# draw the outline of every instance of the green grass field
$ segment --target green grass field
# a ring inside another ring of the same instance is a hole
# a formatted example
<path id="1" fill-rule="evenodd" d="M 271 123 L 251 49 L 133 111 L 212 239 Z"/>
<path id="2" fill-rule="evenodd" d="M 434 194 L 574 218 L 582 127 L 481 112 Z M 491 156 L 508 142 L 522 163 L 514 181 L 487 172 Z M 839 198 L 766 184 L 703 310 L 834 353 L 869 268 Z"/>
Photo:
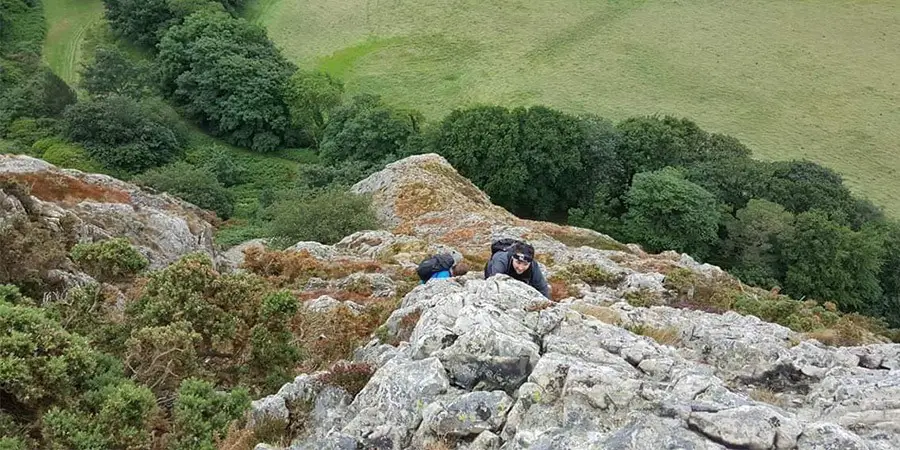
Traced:
<path id="1" fill-rule="evenodd" d="M 349 92 L 377 92 L 398 106 L 419 108 L 429 119 L 438 119 L 454 108 L 481 103 L 512 105 L 544 104 L 575 113 L 591 112 L 614 119 L 650 114 L 666 114 L 691 118 L 708 130 L 733 135 L 749 145 L 758 157 L 769 159 L 809 158 L 840 171 L 854 191 L 886 207 L 893 216 L 900 216 L 900 51 L 900 3 L 895 0 L 849 1 L 827 0 L 789 1 L 779 0 L 711 1 L 499 0 L 488 2 L 469 0 L 256 0 L 246 11 L 247 17 L 267 27 L 272 38 L 291 60 L 306 68 L 318 67 L 343 78 Z"/>
<path id="2" fill-rule="evenodd" d="M 44 45 L 43 57 L 52 70 L 65 81 L 72 86 L 77 81 L 82 57 L 82 51 L 81 46 L 90 27 L 102 19 L 104 8 L 102 0 L 43 0 L 44 12 L 47 25 L 47 33 Z"/>

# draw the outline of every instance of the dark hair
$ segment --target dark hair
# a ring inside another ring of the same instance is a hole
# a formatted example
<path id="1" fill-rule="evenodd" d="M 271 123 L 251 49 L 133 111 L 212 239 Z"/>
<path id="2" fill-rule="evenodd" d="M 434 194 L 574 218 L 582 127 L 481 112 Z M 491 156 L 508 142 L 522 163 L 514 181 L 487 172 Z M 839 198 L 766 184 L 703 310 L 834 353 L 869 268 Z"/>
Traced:
<path id="1" fill-rule="evenodd" d="M 535 250 L 530 244 L 519 242 L 517 242 L 510 247 L 507 251 L 511 254 L 522 254 L 530 259 L 534 259 Z"/>
<path id="2" fill-rule="evenodd" d="M 462 276 L 468 273 L 469 269 L 468 264 L 463 261 L 460 261 L 451 268 L 451 272 L 453 276 Z"/>

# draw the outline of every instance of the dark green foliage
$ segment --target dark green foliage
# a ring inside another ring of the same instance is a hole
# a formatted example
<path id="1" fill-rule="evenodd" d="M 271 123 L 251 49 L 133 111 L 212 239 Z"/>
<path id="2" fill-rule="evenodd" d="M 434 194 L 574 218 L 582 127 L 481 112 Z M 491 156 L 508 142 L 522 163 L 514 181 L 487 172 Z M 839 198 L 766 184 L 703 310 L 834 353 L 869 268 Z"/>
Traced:
<path id="1" fill-rule="evenodd" d="M 793 213 L 797 214 L 815 209 L 819 210 L 827 214 L 829 218 L 843 224 L 849 224 L 854 218 L 857 206 L 848 188 L 843 185 L 841 177 L 836 172 L 810 161 L 773 162 L 774 168 L 768 194 L 765 198 L 780 204 Z"/>
<path id="2" fill-rule="evenodd" d="M 98 242 L 78 244 L 73 247 L 70 253 L 72 260 L 83 270 L 95 278 L 102 281 L 114 281 L 132 277 L 148 266 L 149 262 L 146 257 L 139 252 L 124 238 L 114 238 Z"/>
<path id="3" fill-rule="evenodd" d="M 263 297 L 257 325 L 251 331 L 251 350 L 249 365 L 258 378 L 264 380 L 264 385 L 267 390 L 276 390 L 292 378 L 292 369 L 301 357 L 299 348 L 291 343 L 294 337 L 288 326 L 292 317 L 298 312 L 298 301 L 290 292 L 282 291 Z"/>
<path id="4" fill-rule="evenodd" d="M 304 164 L 299 167 L 298 172 L 298 183 L 300 188 L 304 190 L 339 186 L 344 186 L 349 187 L 373 173 L 379 170 L 381 167 L 375 164 L 364 161 L 355 161 L 351 160 L 333 165 L 313 164 Z"/>
<path id="5" fill-rule="evenodd" d="M 377 163 L 397 157 L 409 137 L 417 132 L 416 123 L 410 116 L 386 106 L 379 97 L 371 95 L 358 95 L 346 104 L 333 110 L 324 131 L 320 153 L 324 162 L 333 163 L 354 160 Z"/>
<path id="6" fill-rule="evenodd" d="M 769 187 L 775 167 L 770 163 L 751 159 L 747 157 L 738 157 L 706 161 L 691 165 L 686 170 L 687 179 L 701 186 L 705 189 L 714 194 L 720 203 L 727 205 L 732 212 L 744 208 L 752 198 L 768 198 Z"/>
<path id="7" fill-rule="evenodd" d="M 779 248 L 784 237 L 793 232 L 793 215 L 780 205 L 765 200 L 751 199 L 746 207 L 737 211 L 734 218 L 726 218 L 727 238 L 723 244 L 723 258 L 727 260 L 731 273 L 747 283 L 761 287 L 770 288 L 776 285 L 783 276 L 779 271 Z"/>
<path id="8" fill-rule="evenodd" d="M 84 144 L 90 156 L 110 168 L 134 173 L 164 164 L 180 154 L 182 142 L 177 125 L 163 108 L 157 104 L 145 102 L 140 103 L 133 99 L 118 95 L 109 95 L 104 97 L 80 102 L 67 109 L 63 122 L 66 136 L 74 141 Z"/>
<path id="9" fill-rule="evenodd" d="M 526 110 L 518 109 L 513 112 L 520 125 L 519 145 L 517 152 L 518 159 L 528 172 L 525 182 L 520 186 L 516 203 L 520 206 L 514 210 L 523 216 L 547 219 L 566 212 L 570 206 L 575 206 L 583 199 L 594 193 L 589 175 L 594 167 L 600 167 L 600 156 L 591 154 L 592 147 L 587 147 L 587 143 L 580 124 L 576 118 L 548 108 L 536 106 Z M 584 183 L 573 183 L 572 180 L 584 180 Z"/>
<path id="10" fill-rule="evenodd" d="M 99 96 L 114 94 L 138 98 L 147 93 L 147 83 L 145 79 L 149 73 L 149 67 L 145 64 L 133 61 L 121 50 L 114 46 L 100 46 L 94 50 L 93 60 L 82 71 L 81 85 L 90 95 Z"/>
<path id="11" fill-rule="evenodd" d="M 0 302 L 5 302 L 11 305 L 34 306 L 33 302 L 29 299 L 21 294 L 19 288 L 14 285 L 6 284 L 0 284 Z"/>
<path id="12" fill-rule="evenodd" d="M 781 250 L 782 260 L 786 267 L 784 282 L 785 293 L 797 297 L 808 296 L 818 300 L 835 302 L 843 311 L 864 311 L 868 305 L 875 304 L 881 299 L 882 291 L 877 278 L 881 268 L 884 249 L 877 234 L 867 231 L 855 232 L 848 228 L 830 221 L 824 213 L 813 211 L 798 215 L 794 224 L 793 231 L 784 238 Z"/>
<path id="13" fill-rule="evenodd" d="M 303 129 L 311 138 L 315 145 L 319 147 L 332 109 L 340 105 L 343 89 L 342 84 L 325 73 L 317 72 L 298 71 L 290 78 L 285 91 L 285 100 L 289 108 L 292 122 L 295 126 Z"/>
<path id="14" fill-rule="evenodd" d="M 597 117 L 578 118 L 544 107 L 520 108 L 512 111 L 498 107 L 476 107 L 452 112 L 429 136 L 430 147 L 448 159 L 460 173 L 469 178 L 491 196 L 492 200 L 517 214 L 540 219 L 561 218 L 570 208 L 581 207 L 589 210 L 598 189 L 620 194 L 624 177 L 623 167 L 617 157 L 619 134 L 610 124 Z"/>
<path id="15" fill-rule="evenodd" d="M 167 0 L 104 0 L 106 7 L 106 17 L 113 31 L 132 42 L 145 47 L 152 47 L 156 45 L 161 35 L 175 19 L 167 4 Z"/>
<path id="16" fill-rule="evenodd" d="M 188 379 L 183 382 L 179 389 L 172 412 L 174 424 L 173 437 L 173 448 L 189 450 L 216 450 L 215 440 L 224 437 L 227 427 L 230 422 L 239 418 L 250 405 L 250 398 L 248 392 L 242 389 L 235 389 L 229 392 L 218 391 L 210 382 L 194 379 Z"/>
<path id="17" fill-rule="evenodd" d="M 657 252 L 670 249 L 683 252 L 690 252 L 701 258 L 708 256 L 711 246 L 716 240 L 719 215 L 715 198 L 703 188 L 684 179 L 680 172 L 672 168 L 667 168 L 657 171 L 636 174 L 626 197 L 628 211 L 624 217 L 626 231 L 635 241 L 642 242 L 652 251 Z"/>
<path id="18" fill-rule="evenodd" d="M 40 55 L 45 31 L 45 24 L 40 3 L 32 0 L 0 0 L 0 55 L 11 56 L 18 59 L 25 55 Z"/>
<path id="19" fill-rule="evenodd" d="M 514 211 L 523 206 L 519 203 L 518 192 L 529 180 L 529 170 L 519 158 L 519 123 L 511 112 L 503 107 L 483 106 L 462 110 L 454 110 L 441 122 L 431 137 L 431 148 L 443 156 L 462 174 L 487 193 L 495 203 Z"/>
<path id="20" fill-rule="evenodd" d="M 711 135 L 702 130 L 690 120 L 667 116 L 662 118 L 656 117 L 645 117 L 628 119 L 617 125 L 622 134 L 619 152 L 623 160 L 627 177 L 640 172 L 657 170 L 667 166 L 686 166 L 707 160 L 749 156 L 750 151 L 733 138 L 719 135 Z"/>
<path id="21" fill-rule="evenodd" d="M 358 231 L 378 228 L 378 221 L 371 207 L 371 199 L 336 189 L 330 189 L 325 191 L 313 192 L 301 199 L 282 200 L 272 205 L 270 213 L 272 217 L 269 234 L 285 244 L 292 244 L 298 241 L 315 241 L 327 244 L 336 243 L 344 237 Z"/>
<path id="22" fill-rule="evenodd" d="M 221 185 L 214 174 L 206 168 L 197 167 L 182 161 L 177 162 L 157 169 L 151 170 L 135 178 L 136 183 L 147 186 L 162 192 L 167 192 L 202 208 L 215 211 L 220 218 L 225 219 L 229 218 L 233 211 L 233 195 Z"/>
<path id="23" fill-rule="evenodd" d="M 289 112 L 283 98 L 284 88 L 294 69 L 267 38 L 264 30 L 241 19 L 237 19 L 226 13 L 206 10 L 188 16 L 183 23 L 170 28 L 160 42 L 157 61 L 163 92 L 213 133 L 222 136 L 231 143 L 264 152 L 274 150 L 281 146 L 290 124 Z"/>
<path id="24" fill-rule="evenodd" d="M 203 10 L 222 11 L 222 7 L 220 3 L 212 0 L 104 0 L 106 8 L 106 17 L 112 29 L 115 33 L 133 43 L 143 47 L 154 48 L 168 29 L 173 26 L 182 22 L 185 17 L 197 11 Z M 237 0 L 224 0 L 221 3 L 233 3 Z"/>
<path id="25" fill-rule="evenodd" d="M 23 117 L 35 118 L 59 116 L 67 106 L 75 102 L 76 98 L 74 91 L 47 67 L 40 67 L 29 74 L 27 78 L 5 90 L 0 92 L 0 130 L 8 126 L 13 120 Z"/>
<path id="26" fill-rule="evenodd" d="M 900 224 L 893 223 L 881 223 L 879 232 L 883 235 L 883 244 L 884 260 L 879 276 L 880 285 L 884 294 L 882 301 L 870 306 L 868 312 L 878 317 L 884 317 L 892 328 L 900 328 Z"/>

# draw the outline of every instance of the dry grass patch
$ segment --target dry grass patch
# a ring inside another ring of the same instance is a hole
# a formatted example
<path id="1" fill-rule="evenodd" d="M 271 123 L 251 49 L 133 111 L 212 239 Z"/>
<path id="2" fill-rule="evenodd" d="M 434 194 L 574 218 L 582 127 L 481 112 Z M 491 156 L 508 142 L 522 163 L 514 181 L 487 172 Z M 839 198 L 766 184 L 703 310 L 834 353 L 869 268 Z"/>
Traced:
<path id="1" fill-rule="evenodd" d="M 596 319 L 608 324 L 619 326 L 622 322 L 621 315 L 615 310 L 608 307 L 580 303 L 570 306 L 571 309 L 585 315 Z"/>
<path id="2" fill-rule="evenodd" d="M 342 259 L 329 261 L 319 260 L 305 250 L 297 252 L 289 251 L 277 251 L 253 247 L 245 250 L 245 261 L 241 267 L 265 278 L 273 284 L 280 287 L 295 286 L 302 284 L 314 277 L 326 279 L 333 279 L 342 278 L 354 273 L 377 273 L 383 271 L 383 267 L 377 261 L 359 261 Z"/>
<path id="3" fill-rule="evenodd" d="M 681 345 L 681 334 L 679 330 L 673 327 L 665 327 L 659 328 L 646 325 L 638 325 L 626 328 L 633 333 L 651 338 L 652 339 L 661 345 L 673 346 L 676 347 Z"/>
<path id="4" fill-rule="evenodd" d="M 768 388 L 755 388 L 748 393 L 750 398 L 756 401 L 765 403 L 781 407 L 785 404 L 784 400 L 774 391 Z"/>

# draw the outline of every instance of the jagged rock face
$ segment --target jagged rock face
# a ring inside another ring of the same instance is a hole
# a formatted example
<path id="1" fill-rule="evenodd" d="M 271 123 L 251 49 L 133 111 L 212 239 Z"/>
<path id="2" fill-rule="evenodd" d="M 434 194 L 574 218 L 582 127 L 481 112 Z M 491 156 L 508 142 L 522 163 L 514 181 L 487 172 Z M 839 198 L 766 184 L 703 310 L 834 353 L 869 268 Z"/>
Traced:
<path id="1" fill-rule="evenodd" d="M 682 344 L 673 348 L 578 312 L 574 301 L 548 305 L 540 294 L 519 282 L 502 276 L 487 280 L 437 281 L 416 287 L 387 323 L 417 312 L 421 315 L 408 341 L 395 348 L 375 340 L 357 351 L 355 360 L 373 363 L 378 369 L 370 382 L 341 416 L 294 445 L 292 449 L 347 448 L 401 449 L 424 448 L 437 441 L 456 449 L 635 449 L 658 448 L 705 449 L 735 448 L 807 450 L 837 448 L 879 449 L 900 448 L 900 373 L 879 363 L 878 368 L 866 368 L 872 360 L 891 361 L 900 345 L 877 345 L 847 349 L 832 348 L 809 342 L 791 345 L 789 329 L 732 313 L 721 315 L 661 307 L 635 308 L 623 303 L 613 305 L 627 325 L 649 327 L 666 318 L 665 326 L 675 328 L 690 323 L 691 336 L 682 332 Z M 746 393 L 754 383 L 761 386 L 773 371 L 794 374 L 804 386 L 805 393 L 786 391 L 794 401 L 772 404 L 754 400 Z M 864 363 L 856 354 L 876 355 Z"/>
<path id="2" fill-rule="evenodd" d="M 151 268 L 163 267 L 186 253 L 200 251 L 214 256 L 212 214 L 197 207 L 165 194 L 157 195 L 148 193 L 133 185 L 105 175 L 84 173 L 76 170 L 60 169 L 42 160 L 20 155 L 0 155 L 0 180 L 20 182 L 30 187 L 33 207 L 42 220 L 52 224 L 64 217 L 74 220 L 74 228 L 80 241 L 89 242 L 116 237 L 125 237 L 150 260 Z M 19 201 L 0 190 L 0 213 L 7 218 L 12 214 L 24 214 L 24 209 L 16 205 Z"/>

